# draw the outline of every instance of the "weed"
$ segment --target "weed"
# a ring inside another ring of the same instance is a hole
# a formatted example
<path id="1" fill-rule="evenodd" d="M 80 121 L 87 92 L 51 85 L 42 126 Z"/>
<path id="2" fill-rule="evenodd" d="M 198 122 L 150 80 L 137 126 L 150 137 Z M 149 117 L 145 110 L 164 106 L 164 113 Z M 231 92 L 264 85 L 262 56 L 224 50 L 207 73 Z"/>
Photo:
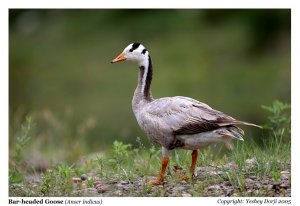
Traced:
<path id="1" fill-rule="evenodd" d="M 22 124 L 21 129 L 21 135 L 16 138 L 16 146 L 12 159 L 12 165 L 9 170 L 9 184 L 18 183 L 22 182 L 24 178 L 25 169 L 22 167 L 25 167 L 23 155 L 23 152 L 26 146 L 30 140 L 31 138 L 29 135 L 30 131 L 32 127 L 32 121 L 31 117 L 26 117 L 25 123 Z"/>
<path id="2" fill-rule="evenodd" d="M 94 183 L 94 179 L 92 178 L 88 179 L 87 180 L 87 185 L 90 187 L 92 187 Z"/>
<path id="3" fill-rule="evenodd" d="M 262 108 L 271 113 L 268 117 L 269 121 L 268 123 L 264 125 L 264 129 L 265 129 L 269 130 L 271 134 L 269 135 L 274 137 L 271 142 L 271 146 L 280 146 L 283 140 L 288 141 L 290 141 L 291 128 L 290 105 L 286 103 L 283 103 L 277 100 L 275 100 L 272 105 L 273 106 L 264 106 L 263 104 Z"/>
<path id="4" fill-rule="evenodd" d="M 103 176 L 104 165 L 105 161 L 105 157 L 102 155 L 98 155 L 94 161 L 93 159 L 93 162 L 97 169 L 97 173 L 101 176 Z"/>
<path id="5" fill-rule="evenodd" d="M 46 171 L 42 178 L 42 183 L 40 189 L 41 193 L 45 196 L 69 196 L 71 195 L 73 190 L 72 177 L 75 173 L 72 167 L 68 166 L 64 164 L 59 164 L 61 165 L 54 166 L 53 168 Z"/>
<path id="6" fill-rule="evenodd" d="M 125 144 L 119 141 L 115 140 L 113 143 L 112 150 L 113 148 L 113 155 L 112 162 L 116 162 L 116 164 L 120 166 L 124 161 L 126 161 L 130 154 L 131 144 Z"/>

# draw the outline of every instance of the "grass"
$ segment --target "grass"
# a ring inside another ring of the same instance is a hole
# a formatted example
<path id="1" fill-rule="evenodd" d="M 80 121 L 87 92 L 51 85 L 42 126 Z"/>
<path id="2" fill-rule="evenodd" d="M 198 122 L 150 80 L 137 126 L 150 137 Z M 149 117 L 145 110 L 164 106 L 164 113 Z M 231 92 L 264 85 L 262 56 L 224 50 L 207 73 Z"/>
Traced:
<path id="1" fill-rule="evenodd" d="M 155 187 L 145 184 L 149 176 L 156 176 L 161 166 L 161 149 L 153 144 L 149 149 L 145 147 L 140 138 L 137 138 L 137 147 L 115 140 L 110 150 L 105 153 L 98 154 L 83 161 L 74 162 L 73 164 L 61 163 L 53 165 L 45 171 L 41 173 L 37 173 L 31 168 L 26 167 L 26 162 L 22 157 L 26 149 L 26 145 L 31 143 L 29 134 L 32 127 L 31 119 L 27 118 L 21 129 L 21 136 L 17 138 L 16 145 L 10 162 L 9 179 L 9 188 L 10 196 L 80 196 L 85 194 L 87 188 L 93 188 L 96 181 L 101 181 L 110 184 L 117 182 L 141 183 L 139 188 L 130 188 L 123 191 L 122 196 L 167 196 L 168 194 L 165 187 Z M 271 107 L 262 107 L 269 112 L 269 121 L 264 127 L 263 138 L 264 136 L 263 144 L 259 144 L 253 141 L 235 142 L 235 149 L 231 152 L 223 152 L 223 148 L 211 146 L 205 149 L 201 149 L 197 165 L 202 168 L 215 168 L 223 175 L 212 175 L 209 170 L 198 172 L 199 176 L 196 180 L 187 182 L 191 195 L 196 196 L 220 196 L 218 192 L 210 194 L 206 190 L 211 186 L 221 184 L 227 181 L 236 189 L 235 196 L 274 196 L 275 192 L 266 194 L 265 191 L 249 191 L 247 188 L 246 179 L 250 176 L 254 176 L 259 180 L 270 179 L 274 181 L 279 181 L 281 176 L 281 171 L 290 171 L 291 152 L 290 137 L 290 124 L 289 105 L 275 101 Z M 183 185 L 174 171 L 174 166 L 180 168 L 188 174 L 190 163 L 191 165 L 191 151 L 177 149 L 173 151 L 170 162 L 167 169 L 166 176 L 167 185 L 174 187 L 177 185 Z M 79 177 L 83 174 L 88 174 L 87 180 L 81 181 L 74 181 L 74 177 Z M 176 196 L 181 196 L 181 192 L 172 194 Z M 33 174 L 34 178 L 28 179 L 29 174 Z M 233 164 L 235 167 L 228 167 L 228 164 Z"/>
<path id="2" fill-rule="evenodd" d="M 23 151 L 26 146 L 29 142 L 31 138 L 29 135 L 30 130 L 32 125 L 32 121 L 30 117 L 26 117 L 25 123 L 21 126 L 21 135 L 17 137 L 17 140 L 15 149 L 14 154 L 12 158 L 11 165 L 9 171 L 9 184 L 20 182 L 24 180 L 24 174 L 26 171 L 23 167 L 24 160 L 23 159 Z"/>

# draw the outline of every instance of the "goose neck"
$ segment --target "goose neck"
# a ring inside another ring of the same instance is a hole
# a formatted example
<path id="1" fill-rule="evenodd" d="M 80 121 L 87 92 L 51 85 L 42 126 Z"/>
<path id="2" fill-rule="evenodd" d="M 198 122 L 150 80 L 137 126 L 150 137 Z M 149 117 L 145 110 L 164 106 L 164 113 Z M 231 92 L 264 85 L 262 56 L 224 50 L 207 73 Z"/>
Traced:
<path id="1" fill-rule="evenodd" d="M 139 70 L 138 85 L 135 91 L 135 95 L 136 101 L 146 100 L 147 101 L 152 101 L 153 99 L 151 92 L 151 87 L 150 89 L 152 78 L 153 73 L 152 62 L 150 56 L 147 57 L 144 62 L 139 65 Z"/>

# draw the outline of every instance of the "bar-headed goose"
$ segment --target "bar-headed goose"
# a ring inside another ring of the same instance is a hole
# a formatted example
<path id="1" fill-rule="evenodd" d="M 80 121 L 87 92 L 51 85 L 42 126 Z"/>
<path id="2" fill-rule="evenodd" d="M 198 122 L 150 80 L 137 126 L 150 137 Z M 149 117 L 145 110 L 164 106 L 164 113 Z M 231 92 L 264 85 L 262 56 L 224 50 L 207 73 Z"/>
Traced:
<path id="1" fill-rule="evenodd" d="M 150 139 L 162 146 L 162 153 L 163 157 L 161 170 L 157 179 L 149 182 L 149 184 L 162 184 L 166 167 L 168 163 L 171 150 L 176 148 L 180 148 L 192 150 L 192 163 L 189 171 L 194 175 L 195 166 L 197 161 L 198 153 L 198 149 L 213 143 L 223 142 L 230 149 L 232 149 L 231 139 L 243 140 L 242 136 L 244 135 L 243 130 L 234 125 L 241 125 L 260 126 L 250 123 L 237 120 L 219 111 L 213 109 L 208 105 L 188 97 L 178 96 L 153 99 L 150 88 L 153 71 L 151 58 L 146 48 L 141 43 L 132 43 L 126 47 L 122 53 L 111 62 L 113 63 L 127 60 L 137 62 L 139 67 L 138 84 L 133 97 L 132 104 L 132 108 L 138 123 Z"/>

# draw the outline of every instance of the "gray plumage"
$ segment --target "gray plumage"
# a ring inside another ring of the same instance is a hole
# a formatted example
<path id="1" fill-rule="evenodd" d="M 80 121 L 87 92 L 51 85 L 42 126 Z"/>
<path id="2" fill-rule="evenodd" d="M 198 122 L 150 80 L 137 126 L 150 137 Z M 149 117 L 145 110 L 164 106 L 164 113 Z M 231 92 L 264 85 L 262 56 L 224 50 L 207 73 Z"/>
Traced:
<path id="1" fill-rule="evenodd" d="M 243 130 L 235 126 L 239 124 L 257 126 L 253 124 L 237 120 L 219 111 L 213 109 L 207 105 L 191 98 L 179 96 L 173 97 L 167 97 L 158 99 L 154 99 L 150 101 L 143 101 L 139 95 L 135 94 L 133 104 L 133 111 L 140 126 L 146 133 L 150 139 L 169 149 L 180 147 L 187 149 L 198 149 L 212 143 L 224 142 L 228 146 L 232 138 L 243 140 L 242 135 L 244 134 Z"/>

